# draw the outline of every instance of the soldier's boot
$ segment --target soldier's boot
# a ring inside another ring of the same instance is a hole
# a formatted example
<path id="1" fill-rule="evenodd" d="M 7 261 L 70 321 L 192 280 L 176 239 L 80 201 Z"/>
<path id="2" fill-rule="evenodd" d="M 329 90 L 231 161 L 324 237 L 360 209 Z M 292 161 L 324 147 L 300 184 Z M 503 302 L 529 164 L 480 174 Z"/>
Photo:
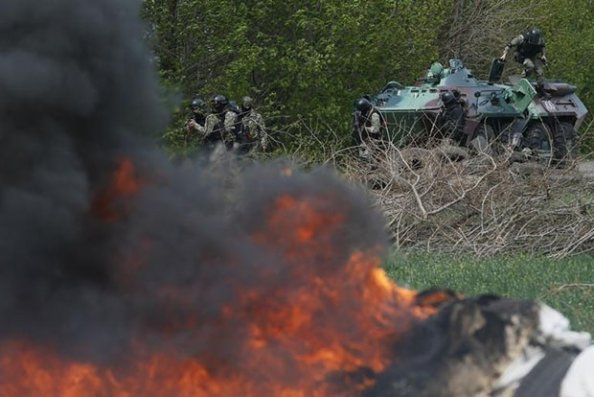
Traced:
<path id="1" fill-rule="evenodd" d="M 544 76 L 541 69 L 540 72 L 537 68 L 536 72 L 537 78 L 535 87 L 538 95 L 544 99 L 547 100 L 551 99 L 551 95 L 545 90 L 545 87 Z"/>
<path id="2" fill-rule="evenodd" d="M 542 79 L 538 78 L 534 87 L 538 96 L 539 96 L 543 98 L 550 95 L 545 91 L 544 83 Z"/>

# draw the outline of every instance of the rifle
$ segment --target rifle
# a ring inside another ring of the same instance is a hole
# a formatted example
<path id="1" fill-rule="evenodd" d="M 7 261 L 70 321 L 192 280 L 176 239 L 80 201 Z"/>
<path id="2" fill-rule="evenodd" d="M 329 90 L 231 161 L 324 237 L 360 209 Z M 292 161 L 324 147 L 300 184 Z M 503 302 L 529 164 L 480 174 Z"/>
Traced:
<path id="1" fill-rule="evenodd" d="M 361 123 L 362 114 L 361 111 L 357 110 L 353 112 L 352 117 L 352 129 L 353 127 L 352 134 L 353 138 L 358 145 L 362 140 L 361 129 L 362 128 Z"/>

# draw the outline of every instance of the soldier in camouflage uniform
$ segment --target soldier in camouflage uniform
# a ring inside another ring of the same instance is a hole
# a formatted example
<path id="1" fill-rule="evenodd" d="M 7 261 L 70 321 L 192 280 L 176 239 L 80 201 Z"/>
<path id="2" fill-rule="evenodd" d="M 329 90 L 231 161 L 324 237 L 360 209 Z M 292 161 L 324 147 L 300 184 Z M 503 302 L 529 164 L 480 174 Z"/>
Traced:
<path id="1" fill-rule="evenodd" d="M 352 131 L 354 143 L 359 146 L 359 156 L 363 158 L 371 158 L 370 145 L 373 146 L 378 143 L 382 136 L 382 117 L 372 104 L 368 98 L 364 97 L 359 99 L 355 103 L 355 111 L 353 112 L 352 127 Z"/>
<path id="2" fill-rule="evenodd" d="M 268 137 L 264 120 L 261 114 L 256 111 L 253 107 L 253 99 L 247 95 L 242 98 L 240 120 L 241 118 L 241 135 L 245 143 L 240 152 L 246 153 L 255 150 L 259 150 L 266 151 L 268 147 Z"/>
<path id="3" fill-rule="evenodd" d="M 215 160 L 221 157 L 225 151 L 232 149 L 236 138 L 237 113 L 229 108 L 229 102 L 225 96 L 221 95 L 216 95 L 211 99 L 212 113 L 206 117 L 204 143 L 211 152 L 211 160 Z"/>
<path id="4" fill-rule="evenodd" d="M 191 101 L 190 107 L 192 114 L 191 118 L 187 121 L 185 126 L 188 133 L 192 135 L 196 134 L 202 139 L 205 134 L 205 124 L 206 120 L 205 109 L 205 102 L 200 96 Z"/>
<path id="5" fill-rule="evenodd" d="M 523 65 L 523 77 L 529 77 L 536 73 L 537 83 L 537 89 L 541 91 L 544 83 L 544 76 L 543 65 L 546 65 L 547 61 L 545 54 L 545 43 L 541 31 L 537 27 L 530 30 L 513 38 L 506 46 L 500 60 L 505 61 L 508 53 L 511 48 L 515 48 L 516 51 L 515 56 L 516 61 Z"/>

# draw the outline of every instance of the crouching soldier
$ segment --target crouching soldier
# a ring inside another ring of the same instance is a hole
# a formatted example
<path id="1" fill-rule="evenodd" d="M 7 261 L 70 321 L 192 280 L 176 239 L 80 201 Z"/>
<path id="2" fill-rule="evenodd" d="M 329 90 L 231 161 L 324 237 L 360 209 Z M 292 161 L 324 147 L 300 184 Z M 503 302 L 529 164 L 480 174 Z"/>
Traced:
<path id="1" fill-rule="evenodd" d="M 355 109 L 352 120 L 352 133 L 354 144 L 359 147 L 359 156 L 367 159 L 371 157 L 371 148 L 377 145 L 382 138 L 383 122 L 383 118 L 379 112 L 366 97 L 362 97 L 355 102 Z"/>
<path id="2" fill-rule="evenodd" d="M 545 41 L 539 28 L 534 28 L 526 32 L 515 37 L 507 44 L 501 57 L 501 61 L 505 61 L 508 53 L 511 48 L 515 48 L 515 58 L 518 63 L 522 64 L 523 68 L 522 76 L 528 78 L 535 74 L 537 79 L 537 89 L 541 94 L 544 83 L 544 76 L 543 65 L 546 65 L 547 61 L 545 54 Z"/>

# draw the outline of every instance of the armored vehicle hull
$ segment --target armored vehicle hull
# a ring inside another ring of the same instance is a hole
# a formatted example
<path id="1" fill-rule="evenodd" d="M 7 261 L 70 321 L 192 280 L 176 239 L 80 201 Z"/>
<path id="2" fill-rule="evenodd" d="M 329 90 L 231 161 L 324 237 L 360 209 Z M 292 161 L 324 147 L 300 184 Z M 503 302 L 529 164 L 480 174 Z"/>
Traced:
<path id="1" fill-rule="evenodd" d="M 400 146 L 424 142 L 430 139 L 445 136 L 439 120 L 446 110 L 442 99 L 443 93 L 452 92 L 464 110 L 463 135 L 459 145 L 482 150 L 489 150 L 498 145 L 505 145 L 544 160 L 561 160 L 577 155 L 579 138 L 577 133 L 587 113 L 587 109 L 575 93 L 575 87 L 563 82 L 547 81 L 539 93 L 529 80 L 518 77 L 508 84 L 499 84 L 502 68 L 501 63 L 494 62 L 490 75 L 490 81 L 479 80 L 458 60 L 452 59 L 446 69 L 434 64 L 425 77 L 416 86 L 403 86 L 395 82 L 390 82 L 373 99 L 374 105 L 385 118 L 387 126 L 387 139 Z"/>

